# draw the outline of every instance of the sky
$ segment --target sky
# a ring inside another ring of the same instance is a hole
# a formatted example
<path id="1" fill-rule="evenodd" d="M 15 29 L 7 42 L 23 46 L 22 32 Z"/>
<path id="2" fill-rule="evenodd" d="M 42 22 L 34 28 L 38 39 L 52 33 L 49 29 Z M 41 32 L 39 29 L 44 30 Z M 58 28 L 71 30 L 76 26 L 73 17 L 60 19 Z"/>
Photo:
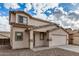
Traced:
<path id="1" fill-rule="evenodd" d="M 18 10 L 20 11 L 24 11 L 28 13 L 34 17 L 44 19 L 42 20 L 46 20 L 59 24 L 59 26 L 61 26 L 65 28 L 79 29 L 79 3 L 0 3 L 0 31 L 10 31 L 9 18 L 9 11 L 18 11 Z"/>

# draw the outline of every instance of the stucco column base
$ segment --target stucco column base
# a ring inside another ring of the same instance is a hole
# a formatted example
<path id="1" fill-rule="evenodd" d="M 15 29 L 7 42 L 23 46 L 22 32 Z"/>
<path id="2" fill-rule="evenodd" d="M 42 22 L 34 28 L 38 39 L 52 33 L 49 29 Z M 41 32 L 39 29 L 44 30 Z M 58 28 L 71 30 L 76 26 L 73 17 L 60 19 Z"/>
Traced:
<path id="1" fill-rule="evenodd" d="M 30 49 L 34 48 L 33 47 L 33 40 L 30 40 Z"/>

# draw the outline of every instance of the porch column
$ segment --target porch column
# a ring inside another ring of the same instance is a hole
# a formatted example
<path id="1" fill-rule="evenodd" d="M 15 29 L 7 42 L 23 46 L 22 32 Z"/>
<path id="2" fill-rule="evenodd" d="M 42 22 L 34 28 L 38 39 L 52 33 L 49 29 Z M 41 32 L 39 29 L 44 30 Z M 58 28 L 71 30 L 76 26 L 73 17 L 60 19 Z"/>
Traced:
<path id="1" fill-rule="evenodd" d="M 49 40 L 48 38 L 49 44 L 49 48 L 52 48 L 52 35 L 51 37 L 50 32 L 48 32 L 48 36 Z"/>
<path id="2" fill-rule="evenodd" d="M 33 40 L 34 42 L 33 37 L 33 31 L 30 31 L 30 49 L 34 48 L 33 47 L 33 42 L 34 44 Z"/>

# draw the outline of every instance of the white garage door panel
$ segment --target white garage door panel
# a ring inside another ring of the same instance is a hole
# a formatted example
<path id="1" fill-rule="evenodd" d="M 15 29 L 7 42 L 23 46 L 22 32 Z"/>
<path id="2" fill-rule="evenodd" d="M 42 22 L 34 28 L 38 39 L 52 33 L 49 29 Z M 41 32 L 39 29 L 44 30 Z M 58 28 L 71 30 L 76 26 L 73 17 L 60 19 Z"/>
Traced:
<path id="1" fill-rule="evenodd" d="M 66 43 L 66 36 L 54 36 L 56 35 L 52 36 L 52 45 L 54 46 L 61 45 L 65 45 Z"/>
<path id="2" fill-rule="evenodd" d="M 74 40 L 73 41 L 74 44 L 79 44 L 79 37 L 73 37 Z"/>

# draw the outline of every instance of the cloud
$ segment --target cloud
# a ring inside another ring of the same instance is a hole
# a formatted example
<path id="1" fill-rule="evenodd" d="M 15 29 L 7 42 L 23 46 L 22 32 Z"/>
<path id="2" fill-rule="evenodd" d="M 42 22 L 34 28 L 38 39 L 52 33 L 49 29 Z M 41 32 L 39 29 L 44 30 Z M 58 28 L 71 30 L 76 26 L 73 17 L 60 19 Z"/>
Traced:
<path id="1" fill-rule="evenodd" d="M 10 31 L 10 28 L 8 16 L 0 16 L 0 31 Z"/>
<path id="2" fill-rule="evenodd" d="M 54 16 L 57 18 L 59 18 L 64 15 L 64 10 L 63 12 L 61 8 L 55 8 L 54 12 Z"/>
<path id="3" fill-rule="evenodd" d="M 36 16 L 35 14 L 34 17 L 46 19 L 47 21 L 47 17 L 48 18 L 44 12 L 49 9 L 52 8 L 53 10 L 53 8 L 58 6 L 58 4 L 54 3 L 50 4 L 52 3 L 45 4 L 47 3 L 38 3 L 40 4 L 34 3 L 36 4 L 32 4 L 33 9 L 34 7 L 34 12 L 36 12 Z M 48 11 L 48 13 L 51 13 L 51 11 Z"/>
<path id="4" fill-rule="evenodd" d="M 16 3 L 5 3 L 4 6 L 5 8 L 10 9 L 8 8 L 17 9 L 21 7 Z"/>
<path id="5" fill-rule="evenodd" d="M 45 11 L 50 8 L 54 9 L 52 8 L 57 7 L 58 7 L 58 3 L 47 3 L 49 4 L 44 4 L 44 6 L 43 10 Z"/>
<path id="6" fill-rule="evenodd" d="M 28 11 L 31 9 L 32 9 L 32 4 L 30 3 L 29 5 L 29 3 L 25 5 L 27 7 L 25 8 L 27 12 Z"/>
<path id="7" fill-rule="evenodd" d="M 61 22 L 60 25 L 65 28 L 70 28 L 75 29 L 79 29 L 79 18 L 77 21 L 73 20 L 67 16 L 70 16 L 68 15 L 64 16 L 62 16 L 60 22 Z"/>
<path id="8" fill-rule="evenodd" d="M 32 4 L 32 5 L 34 8 L 35 10 L 33 11 L 37 13 L 36 14 L 34 17 L 45 19 L 46 19 L 46 15 L 44 14 L 43 13 L 42 7 L 43 8 L 44 8 L 46 4 Z"/>
<path id="9" fill-rule="evenodd" d="M 28 11 L 33 8 L 34 8 L 34 12 L 37 14 L 32 16 L 46 20 L 48 20 L 54 22 L 58 24 L 60 24 L 60 26 L 68 28 L 76 29 L 79 28 L 78 25 L 79 23 L 78 23 L 75 21 L 79 19 L 78 15 L 79 17 L 79 14 L 77 14 L 78 10 L 74 12 L 71 12 L 72 11 L 75 9 L 71 10 L 70 11 L 68 14 L 66 11 L 64 11 L 63 7 L 58 7 L 58 4 L 54 3 L 52 4 L 48 3 L 48 4 L 41 3 L 37 4 L 39 3 L 35 3 L 33 4 L 28 4 L 25 6 L 29 5 L 28 6 L 26 9 L 26 11 Z M 48 16 L 43 12 L 45 12 L 49 13 L 49 16 Z M 75 4 L 72 5 L 77 6 Z M 51 9 L 53 10 L 48 10 Z M 51 12 L 52 12 L 52 13 L 51 14 Z M 73 19 L 75 20 L 72 20 Z"/>
<path id="10" fill-rule="evenodd" d="M 35 4 L 31 3 L 31 4 L 26 4 L 26 9 L 25 7 L 24 11 L 27 12 L 32 9 L 34 9 L 33 12 L 37 14 L 32 16 L 38 18 L 46 19 L 46 15 L 42 13 L 43 12 L 42 9 L 42 7 L 43 9 L 46 4 L 42 3 L 37 4 L 39 3 L 33 3 Z"/>
<path id="11" fill-rule="evenodd" d="M 60 8 L 61 7 L 56 7 L 54 11 L 54 12 L 53 16 L 52 13 L 48 18 L 49 20 L 56 23 L 65 28 L 66 28 L 79 29 L 79 14 L 75 12 L 70 12 L 68 13 L 64 11 L 62 7 Z"/>
<path id="12" fill-rule="evenodd" d="M 72 13 L 68 13 L 68 18 L 69 18 L 76 21 L 77 20 L 79 19 L 79 14 L 78 14 L 74 12 L 70 12 Z"/>
<path id="13" fill-rule="evenodd" d="M 50 20 L 51 18 L 51 21 L 56 23 L 65 28 L 66 28 L 79 29 L 79 9 L 77 7 L 77 9 L 73 11 L 74 10 L 70 10 L 67 14 L 66 10 L 65 12 L 62 7 L 56 7 L 54 11 L 54 14 L 49 16 L 48 19 Z"/>
<path id="14" fill-rule="evenodd" d="M 25 6 L 27 7 L 24 9 L 25 12 L 29 11 L 32 7 L 31 3 L 27 3 Z"/>
<path id="15" fill-rule="evenodd" d="M 27 7 L 25 8 L 24 9 L 25 12 L 29 12 L 29 10 L 31 10 L 35 13 L 37 14 L 31 16 L 38 18 L 39 18 L 53 22 L 58 23 L 56 24 L 61 24 L 59 25 L 65 28 L 79 29 L 79 4 L 70 4 L 70 6 L 68 6 L 68 3 L 67 5 L 66 3 L 66 7 L 65 5 L 64 3 L 64 5 L 65 7 L 62 6 L 60 6 L 60 8 L 58 3 L 38 3 L 40 4 L 36 3 L 27 3 L 25 6 Z M 17 4 L 16 3 L 12 4 L 13 3 L 10 4 L 6 3 L 8 4 L 4 4 L 4 7 L 8 9 L 10 8 L 15 9 L 19 8 L 21 7 Z M 7 23 L 6 27 L 4 27 L 5 25 L 6 24 L 2 23 L 1 22 L 2 26 L 0 26 L 0 29 L 2 29 L 6 28 L 7 30 L 11 29 L 9 27 L 8 21 L 6 20 L 5 21 L 5 23 Z M 0 15 L 0 19 L 2 22 L 4 20 L 1 20 L 2 19 L 7 19 L 7 17 L 1 17 Z M 68 7 L 67 10 L 68 9 L 66 12 L 66 8 L 67 7 Z"/>

